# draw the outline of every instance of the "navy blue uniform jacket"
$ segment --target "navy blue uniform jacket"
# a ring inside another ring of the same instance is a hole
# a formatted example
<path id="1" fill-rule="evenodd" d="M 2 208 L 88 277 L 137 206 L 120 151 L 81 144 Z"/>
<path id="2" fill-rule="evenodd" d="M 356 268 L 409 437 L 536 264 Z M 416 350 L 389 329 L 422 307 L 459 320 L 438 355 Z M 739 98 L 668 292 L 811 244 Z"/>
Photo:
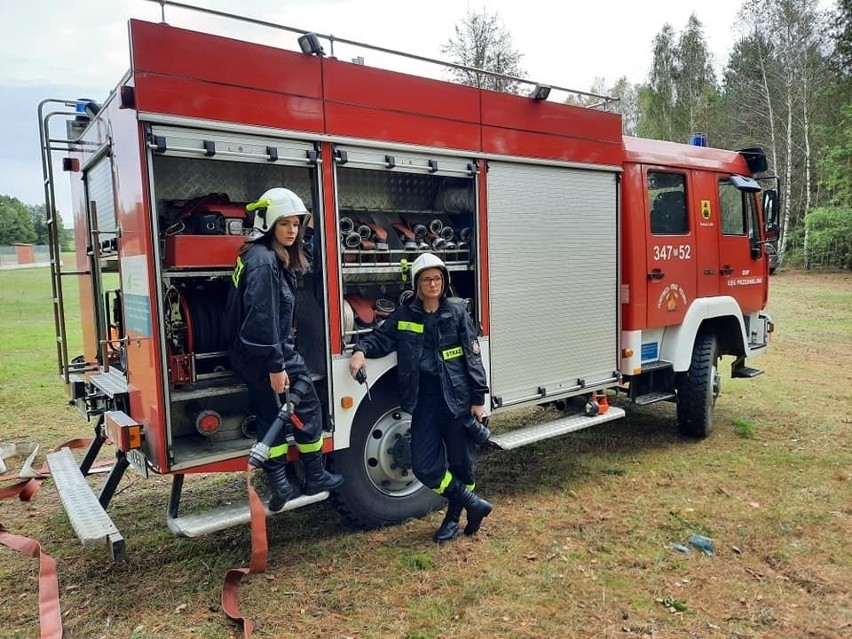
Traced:
<path id="1" fill-rule="evenodd" d="M 487 379 L 482 361 L 477 333 L 469 316 L 461 302 L 444 298 L 436 312 L 438 336 L 436 352 L 432 354 L 440 364 L 440 377 L 442 394 L 447 407 L 457 418 L 469 414 L 471 405 L 484 405 L 485 396 L 488 392 Z M 420 364 L 424 348 L 423 318 L 425 313 L 420 298 L 414 298 L 411 302 L 398 307 L 381 326 L 360 340 L 354 349 L 363 351 L 367 358 L 378 358 L 397 351 L 399 393 L 401 409 L 411 414 L 417 404 L 420 378 Z"/>
<path id="2" fill-rule="evenodd" d="M 277 372 L 296 366 L 304 367 L 304 359 L 296 352 L 293 331 L 296 297 L 296 276 L 286 269 L 266 241 L 258 241 L 246 253 L 239 257 L 232 278 L 226 313 L 226 330 L 233 339 L 229 355 L 234 367 L 240 370 L 262 371 L 266 373 Z M 310 260 L 312 252 L 312 233 L 305 233 L 305 251 Z"/>

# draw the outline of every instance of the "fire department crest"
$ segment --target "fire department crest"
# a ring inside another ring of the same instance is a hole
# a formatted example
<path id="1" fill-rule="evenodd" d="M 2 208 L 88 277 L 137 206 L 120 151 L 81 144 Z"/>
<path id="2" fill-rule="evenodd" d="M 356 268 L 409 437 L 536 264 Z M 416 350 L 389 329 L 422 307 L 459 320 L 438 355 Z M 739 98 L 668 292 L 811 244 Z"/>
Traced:
<path id="1" fill-rule="evenodd" d="M 480 345 L 478 339 L 473 339 L 470 344 L 472 352 L 476 355 L 480 354 Z"/>

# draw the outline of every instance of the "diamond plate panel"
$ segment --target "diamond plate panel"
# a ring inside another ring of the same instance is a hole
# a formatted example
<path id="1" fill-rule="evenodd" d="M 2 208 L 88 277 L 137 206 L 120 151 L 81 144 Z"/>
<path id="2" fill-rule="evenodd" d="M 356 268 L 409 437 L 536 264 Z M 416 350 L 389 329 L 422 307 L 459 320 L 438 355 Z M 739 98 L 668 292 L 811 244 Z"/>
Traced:
<path id="1" fill-rule="evenodd" d="M 218 160 L 214 158 L 185 158 L 156 155 L 153 159 L 155 194 L 159 214 L 165 215 L 164 202 L 172 200 L 184 200 L 212 193 L 226 193 L 232 202 L 249 202 L 256 199 L 269 188 L 283 186 L 292 190 L 311 208 L 311 174 L 317 170 L 312 167 L 299 167 L 282 165 L 234 162 Z"/>
<path id="2" fill-rule="evenodd" d="M 388 211 L 425 210 L 433 209 L 438 190 L 448 178 L 437 176 L 355 168 L 337 167 L 339 209 L 359 209 Z M 467 181 L 461 180 L 462 185 Z"/>

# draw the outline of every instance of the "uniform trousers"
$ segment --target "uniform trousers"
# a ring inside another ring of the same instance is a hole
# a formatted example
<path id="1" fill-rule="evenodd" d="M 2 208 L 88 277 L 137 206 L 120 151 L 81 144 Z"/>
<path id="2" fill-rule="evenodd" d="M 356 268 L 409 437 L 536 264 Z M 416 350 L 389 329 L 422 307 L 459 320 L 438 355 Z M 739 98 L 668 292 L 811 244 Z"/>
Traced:
<path id="1" fill-rule="evenodd" d="M 286 368 L 289 378 L 291 392 L 295 387 L 302 393 L 294 414 L 302 421 L 303 428 L 293 428 L 293 434 L 297 445 L 314 444 L 321 439 L 322 430 L 319 399 L 307 368 L 303 366 L 293 365 Z M 271 387 L 268 374 L 249 371 L 240 371 L 246 383 L 249 396 L 256 418 L 256 433 L 258 441 L 262 440 L 278 415 L 281 404 L 281 400 Z M 281 448 L 286 442 L 286 429 L 282 429 L 281 433 L 270 445 L 274 452 L 287 452 Z M 273 453 L 273 457 L 280 456 Z"/>
<path id="2" fill-rule="evenodd" d="M 457 418 L 449 411 L 442 395 L 440 382 L 428 382 L 420 385 L 417 404 L 412 414 L 411 439 L 411 449 L 414 475 L 426 486 L 432 489 L 439 489 L 444 481 L 447 469 L 457 479 L 470 488 L 475 482 L 475 445 L 465 433 L 464 425 L 470 418 L 469 414 Z"/>

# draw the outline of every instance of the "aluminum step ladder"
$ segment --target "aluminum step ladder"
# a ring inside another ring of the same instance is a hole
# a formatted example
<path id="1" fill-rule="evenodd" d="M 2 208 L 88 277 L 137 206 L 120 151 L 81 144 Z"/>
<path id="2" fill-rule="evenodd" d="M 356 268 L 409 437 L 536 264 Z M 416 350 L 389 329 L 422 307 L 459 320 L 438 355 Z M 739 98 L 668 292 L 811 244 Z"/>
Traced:
<path id="1" fill-rule="evenodd" d="M 125 540 L 86 481 L 70 449 L 64 446 L 61 450 L 48 454 L 46 459 L 52 479 L 71 524 L 78 537 L 84 545 L 103 544 L 107 546 L 113 561 L 123 561 L 126 556 Z"/>

